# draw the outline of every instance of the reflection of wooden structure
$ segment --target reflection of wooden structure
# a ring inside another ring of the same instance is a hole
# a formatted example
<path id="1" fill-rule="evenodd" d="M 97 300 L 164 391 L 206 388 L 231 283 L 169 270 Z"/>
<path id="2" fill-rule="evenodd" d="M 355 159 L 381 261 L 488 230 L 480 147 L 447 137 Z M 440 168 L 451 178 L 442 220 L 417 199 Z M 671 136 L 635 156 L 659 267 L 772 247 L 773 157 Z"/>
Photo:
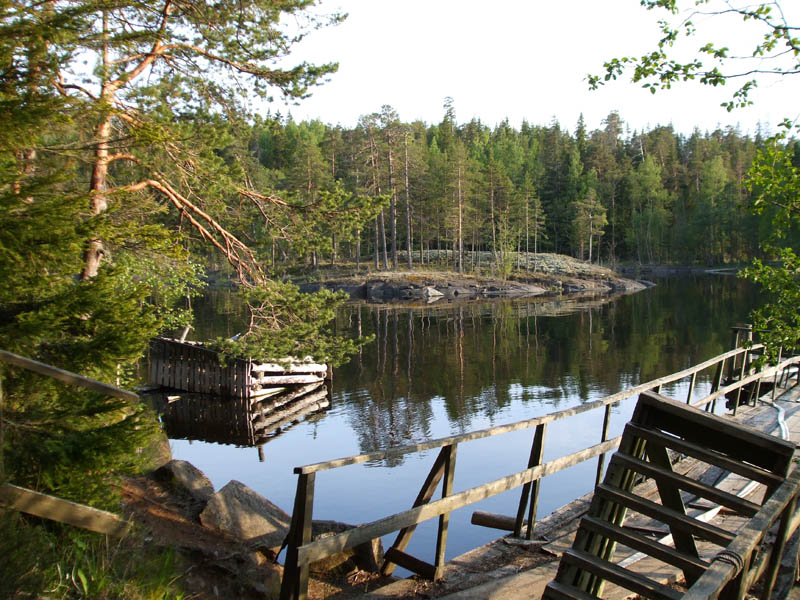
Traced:
<path id="1" fill-rule="evenodd" d="M 623 563 L 612 562 L 617 544 L 627 547 L 682 571 L 690 587 L 734 539 L 736 533 L 723 527 L 724 523 L 712 523 L 687 509 L 692 497 L 701 498 L 724 508 L 728 521 L 736 527 L 759 512 L 761 505 L 744 493 L 735 494 L 673 472 L 669 452 L 686 455 L 751 481 L 744 490 L 765 489 L 764 503 L 785 480 L 793 458 L 794 444 L 685 405 L 651 392 L 641 394 L 632 418 L 625 428 L 618 451 L 613 455 L 602 484 L 597 487 L 588 513 L 582 520 L 572 547 L 563 554 L 556 579 L 547 586 L 543 599 L 555 599 L 600 597 L 606 580 L 647 598 L 669 599 L 682 597 L 682 592 L 654 580 Z M 629 512 L 637 513 L 667 526 L 671 532 L 672 544 L 650 538 L 624 525 Z M 634 483 L 641 475 L 655 480 L 661 504 L 635 494 Z M 761 560 L 760 573 L 768 566 Z M 745 572 L 758 567 L 747 564 Z"/>
<path id="2" fill-rule="evenodd" d="M 164 338 L 155 338 L 150 341 L 149 384 L 189 392 L 237 398 L 256 399 L 273 395 L 276 388 L 291 386 L 322 385 L 330 372 L 328 366 L 305 360 L 288 360 L 272 363 L 260 363 L 247 359 L 229 357 L 224 365 L 220 361 L 220 354 L 208 349 L 198 342 L 185 342 Z"/>
<path id="3" fill-rule="evenodd" d="M 163 338 L 154 338 L 150 344 L 149 383 L 160 388 L 149 394 L 170 438 L 198 440 L 247 446 L 260 446 L 274 434 L 309 415 L 328 407 L 331 394 L 331 378 L 329 366 L 307 360 L 288 360 L 265 363 L 230 357 L 222 364 L 218 353 L 208 349 L 198 342 L 184 342 Z"/>
<path id="4" fill-rule="evenodd" d="M 198 440 L 249 447 L 261 445 L 288 427 L 310 415 L 325 409 L 330 405 L 326 388 L 320 384 L 305 384 L 292 390 L 278 389 L 273 395 L 253 400 L 237 398 L 225 398 L 208 394 L 174 393 L 159 391 L 149 394 L 153 407 L 159 414 L 167 434 L 172 439 Z"/>

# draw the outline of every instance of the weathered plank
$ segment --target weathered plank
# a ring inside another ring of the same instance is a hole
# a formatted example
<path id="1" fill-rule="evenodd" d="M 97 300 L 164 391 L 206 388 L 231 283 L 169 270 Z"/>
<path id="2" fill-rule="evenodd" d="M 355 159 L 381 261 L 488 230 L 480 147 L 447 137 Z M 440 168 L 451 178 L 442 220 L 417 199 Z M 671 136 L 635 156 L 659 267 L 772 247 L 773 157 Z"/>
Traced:
<path id="1" fill-rule="evenodd" d="M 294 361 L 289 361 L 274 363 L 254 363 L 251 368 L 251 372 L 253 376 L 258 377 L 265 373 L 317 373 L 326 374 L 328 369 L 327 365 L 310 362 Z"/>
<path id="2" fill-rule="evenodd" d="M 603 498 L 669 525 L 673 529 L 677 528 L 724 547 L 733 540 L 734 535 L 728 531 L 693 518 L 625 491 L 601 484 L 595 491 L 595 496 Z"/>
<path id="3" fill-rule="evenodd" d="M 680 380 L 730 358 L 745 353 L 747 349 L 739 348 L 725 353 L 683 371 L 647 382 L 629 389 L 583 405 L 526 420 L 449 437 L 387 450 L 346 457 L 295 467 L 294 471 L 296 474 L 316 472 L 367 462 L 372 462 L 437 448 L 448 445 L 461 443 L 516 431 L 555 421 L 609 405 L 669 383 Z M 753 349 L 763 346 L 753 345 Z"/>
<path id="4" fill-rule="evenodd" d="M 270 375 L 262 376 L 256 379 L 251 379 L 251 385 L 272 386 L 280 386 L 298 384 L 322 383 L 325 378 L 312 374 L 292 374 L 288 375 Z"/>
<path id="5" fill-rule="evenodd" d="M 690 571 L 699 576 L 710 564 L 696 557 L 690 556 L 639 533 L 586 515 L 581 522 L 581 526 L 647 555 L 658 559 L 666 563 L 679 568 L 684 571 Z"/>
<path id="6" fill-rule="evenodd" d="M 687 477 L 622 454 L 617 454 L 616 459 L 627 467 L 658 481 L 670 482 L 680 489 L 691 492 L 699 497 L 711 500 L 725 507 L 732 509 L 741 514 L 752 517 L 761 509 L 759 505 L 717 488 L 703 484 Z"/>
<path id="7" fill-rule="evenodd" d="M 40 362 L 0 349 L 0 360 L 6 363 L 43 375 L 48 376 L 59 381 L 101 393 L 110 396 L 134 402 L 139 402 L 139 396 L 132 392 L 86 377 Z"/>
<path id="8" fill-rule="evenodd" d="M 579 550 L 569 549 L 564 554 L 561 560 L 589 572 L 648 598 L 659 600 L 680 600 L 683 596 L 681 592 L 659 583 L 633 572 L 615 565 L 590 554 Z"/>
<path id="9" fill-rule="evenodd" d="M 131 527 L 130 523 L 122 519 L 118 515 L 10 484 L 0 485 L 0 503 L 10 508 L 36 516 L 67 524 L 91 531 L 116 537 L 120 537 L 126 534 Z"/>
<path id="10" fill-rule="evenodd" d="M 702 461 L 767 485 L 778 485 L 782 482 L 783 478 L 766 470 L 737 461 L 709 449 L 700 444 L 693 443 L 630 423 L 625 426 L 625 432 L 643 439 L 660 443 L 667 447 L 698 459 Z"/>

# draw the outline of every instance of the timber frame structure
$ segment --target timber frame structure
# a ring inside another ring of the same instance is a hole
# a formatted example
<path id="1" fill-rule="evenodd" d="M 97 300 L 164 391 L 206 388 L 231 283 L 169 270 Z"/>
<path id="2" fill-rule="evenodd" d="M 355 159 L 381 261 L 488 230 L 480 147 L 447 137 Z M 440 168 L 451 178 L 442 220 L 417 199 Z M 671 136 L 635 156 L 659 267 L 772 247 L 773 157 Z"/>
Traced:
<path id="1" fill-rule="evenodd" d="M 647 392 L 661 393 L 663 385 L 689 379 L 688 394 L 683 403 L 713 413 L 718 398 L 735 396 L 734 413 L 742 401 L 755 403 L 760 396 L 762 379 L 787 380 L 793 374 L 800 380 L 800 356 L 787 359 L 774 366 L 758 365 L 764 346 L 748 343 L 746 347 L 736 347 L 742 341 L 751 341 L 752 329 L 734 328 L 733 344 L 734 349 L 683 371 L 648 382 L 581 406 L 518 422 L 417 444 L 296 467 L 294 471 L 298 478 L 281 590 L 280 600 L 302 600 L 307 598 L 310 563 L 396 531 L 399 535 L 386 553 L 381 572 L 389 575 L 397 565 L 433 580 L 441 577 L 444 566 L 450 512 L 512 489 L 521 488 L 517 515 L 509 525 L 515 536 L 533 539 L 541 478 L 597 457 L 596 486 L 602 480 L 606 453 L 616 450 L 623 436 L 607 439 L 612 406 L 623 400 Z M 375 521 L 363 524 L 331 537 L 312 541 L 311 528 L 313 513 L 315 478 L 318 473 L 350 465 L 393 458 L 438 448 L 439 452 L 411 508 Z M 531 429 L 533 433 L 527 469 L 458 493 L 452 494 L 458 445 L 511 432 Z M 603 423 L 597 444 L 543 464 L 546 428 L 549 423 L 593 410 L 604 409 Z M 405 553 L 406 548 L 417 525 L 432 518 L 439 518 L 434 565 Z M 698 374 L 705 371 L 713 371 L 711 393 L 700 400 L 692 401 Z M 440 499 L 432 499 L 440 483 L 442 491 Z"/>

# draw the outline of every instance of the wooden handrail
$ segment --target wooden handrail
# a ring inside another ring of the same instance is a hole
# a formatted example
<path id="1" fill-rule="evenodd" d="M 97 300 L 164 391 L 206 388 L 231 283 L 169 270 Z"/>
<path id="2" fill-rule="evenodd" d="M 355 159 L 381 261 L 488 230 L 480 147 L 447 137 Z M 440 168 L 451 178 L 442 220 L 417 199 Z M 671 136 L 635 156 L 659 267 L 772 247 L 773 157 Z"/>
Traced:
<path id="1" fill-rule="evenodd" d="M 526 420 L 476 431 L 396 448 L 324 461 L 293 468 L 295 474 L 308 474 L 360 463 L 377 461 L 423 451 L 534 427 L 538 425 L 552 422 L 621 401 L 645 391 L 688 377 L 733 357 L 764 348 L 760 345 L 754 345 L 749 348 L 738 348 L 717 356 L 697 365 L 665 377 L 659 378 L 586 404 Z"/>
<path id="2" fill-rule="evenodd" d="M 59 381 L 101 393 L 110 396 L 134 402 L 141 400 L 138 395 L 132 392 L 65 370 L 3 350 L 0 350 L 0 361 L 55 379 Z"/>
<path id="3" fill-rule="evenodd" d="M 749 588 L 766 565 L 764 561 L 750 569 L 754 553 L 763 540 L 767 532 L 780 517 L 784 520 L 778 538 L 771 546 L 771 553 L 779 555 L 770 557 L 771 570 L 765 583 L 767 587 L 761 597 L 769 597 L 776 576 L 779 559 L 786 541 L 794 532 L 799 524 L 795 514 L 798 497 L 800 493 L 800 467 L 797 467 L 770 497 L 727 547 L 716 556 L 711 565 L 703 574 L 688 590 L 683 600 L 700 600 L 717 597 L 724 587 L 738 576 L 742 576 L 741 584 L 745 591 Z"/>

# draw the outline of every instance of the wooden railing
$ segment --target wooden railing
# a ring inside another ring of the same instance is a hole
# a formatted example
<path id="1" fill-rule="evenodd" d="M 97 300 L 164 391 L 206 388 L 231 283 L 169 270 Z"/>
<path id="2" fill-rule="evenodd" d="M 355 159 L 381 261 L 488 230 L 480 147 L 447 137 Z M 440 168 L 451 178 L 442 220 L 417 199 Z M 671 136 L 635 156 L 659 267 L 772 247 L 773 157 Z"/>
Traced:
<path id="1" fill-rule="evenodd" d="M 112 513 L 0 481 L 0 505 L 39 517 L 63 523 L 98 533 L 118 537 L 126 535 L 132 526 L 129 522 Z M 22 356 L 0 349 L 0 363 L 4 363 L 20 368 L 72 385 L 131 402 L 139 403 L 140 397 L 135 393 Z M 2 414 L 2 383 L 0 381 L 0 414 Z M 2 423 L 0 423 L 0 448 L 2 445 Z"/>
<path id="2" fill-rule="evenodd" d="M 759 511 L 744 527 L 728 546 L 717 554 L 710 566 L 688 590 L 683 600 L 705 600 L 718 597 L 723 590 L 732 581 L 731 597 L 743 598 L 757 580 L 763 575 L 759 597 L 764 600 L 771 598 L 775 585 L 782 556 L 788 540 L 800 524 L 800 515 L 797 510 L 800 491 L 800 467 L 797 467 L 764 504 Z M 770 543 L 764 543 L 768 531 L 780 520 L 775 539 Z"/>
<path id="3" fill-rule="evenodd" d="M 521 536 L 527 515 L 526 539 L 531 539 L 536 518 L 540 481 L 544 477 L 598 456 L 597 483 L 602 477 L 605 454 L 618 447 L 620 438 L 607 439 L 611 408 L 616 403 L 649 390 L 661 392 L 662 386 L 690 378 L 686 402 L 712 411 L 717 399 L 769 376 L 776 377 L 800 359 L 796 358 L 755 373 L 753 357 L 763 352 L 763 346 L 752 345 L 746 348 L 737 348 L 685 370 L 648 382 L 584 405 L 523 421 L 393 449 L 352 456 L 294 468 L 298 479 L 281 591 L 281 600 L 306 599 L 310 564 L 316 561 L 398 530 L 396 541 L 386 552 L 382 573 L 390 574 L 396 564 L 432 579 L 440 578 L 443 568 L 450 512 L 515 488 L 522 487 L 517 514 L 513 524 L 514 536 Z M 438 448 L 439 453 L 411 509 L 348 530 L 340 534 L 311 542 L 311 531 L 316 473 L 350 465 L 387 459 Z M 535 429 L 527 469 L 455 494 L 452 490 L 458 444 L 526 429 Z M 599 443 L 546 463 L 542 463 L 546 430 L 549 423 L 600 408 L 605 410 Z M 435 517 L 439 518 L 434 565 L 429 564 L 405 553 L 405 549 L 417 525 Z M 710 395 L 696 402 L 691 402 L 699 372 L 715 368 Z M 727 365 L 729 375 L 737 376 L 737 383 L 722 387 Z M 433 494 L 443 479 L 442 498 L 432 501 Z M 759 383 L 750 386 L 748 400 L 755 400 Z M 736 407 L 741 398 L 737 392 Z"/>

